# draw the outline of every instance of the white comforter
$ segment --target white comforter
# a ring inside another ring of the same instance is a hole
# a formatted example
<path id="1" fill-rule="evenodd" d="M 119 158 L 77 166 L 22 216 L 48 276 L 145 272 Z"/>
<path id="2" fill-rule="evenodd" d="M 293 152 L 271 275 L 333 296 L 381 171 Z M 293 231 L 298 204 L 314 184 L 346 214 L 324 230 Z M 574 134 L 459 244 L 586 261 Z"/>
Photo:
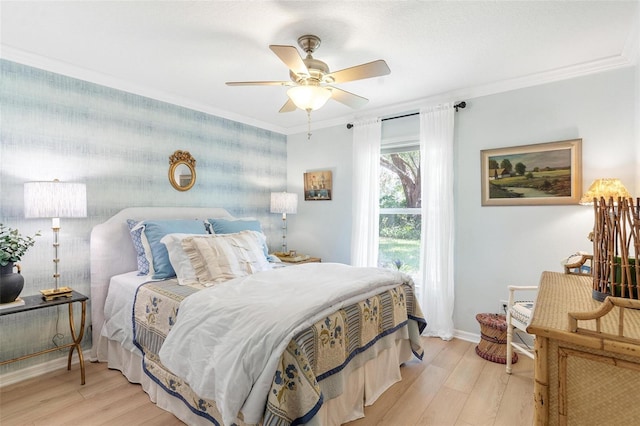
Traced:
<path id="1" fill-rule="evenodd" d="M 184 378 L 195 392 L 202 397 L 215 400 L 225 425 L 232 425 L 241 410 L 246 423 L 258 423 L 263 415 L 268 391 L 275 373 L 278 359 L 294 335 L 337 309 L 394 287 L 409 279 L 406 275 L 393 271 L 375 268 L 358 268 L 340 264 L 310 263 L 263 272 L 232 280 L 201 291 L 185 299 L 181 304 L 176 324 L 168 335 L 159 353 L 162 364 L 174 373 Z"/>

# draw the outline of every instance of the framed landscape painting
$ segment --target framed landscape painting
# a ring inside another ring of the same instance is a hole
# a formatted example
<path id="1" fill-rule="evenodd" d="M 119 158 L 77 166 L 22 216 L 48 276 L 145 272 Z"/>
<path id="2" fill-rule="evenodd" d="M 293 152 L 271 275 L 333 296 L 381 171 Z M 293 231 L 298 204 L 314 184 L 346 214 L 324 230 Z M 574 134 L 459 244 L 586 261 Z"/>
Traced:
<path id="1" fill-rule="evenodd" d="M 481 150 L 481 188 L 482 206 L 578 204 L 581 196 L 581 139 L 570 140 L 505 148 Z"/>

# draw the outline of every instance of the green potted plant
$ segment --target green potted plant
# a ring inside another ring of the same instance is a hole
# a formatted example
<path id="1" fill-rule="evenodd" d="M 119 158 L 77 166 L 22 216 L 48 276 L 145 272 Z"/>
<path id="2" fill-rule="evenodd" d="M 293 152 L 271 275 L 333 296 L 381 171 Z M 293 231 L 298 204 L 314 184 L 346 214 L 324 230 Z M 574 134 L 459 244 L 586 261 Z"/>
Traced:
<path id="1" fill-rule="evenodd" d="M 0 223 L 0 304 L 14 302 L 22 290 L 24 285 L 24 279 L 21 275 L 19 266 L 14 263 L 18 261 L 22 258 L 29 248 L 35 244 L 35 237 L 40 235 L 39 231 L 32 236 L 24 236 L 16 229 L 4 226 L 4 224 Z M 16 265 L 19 273 L 13 272 Z"/>

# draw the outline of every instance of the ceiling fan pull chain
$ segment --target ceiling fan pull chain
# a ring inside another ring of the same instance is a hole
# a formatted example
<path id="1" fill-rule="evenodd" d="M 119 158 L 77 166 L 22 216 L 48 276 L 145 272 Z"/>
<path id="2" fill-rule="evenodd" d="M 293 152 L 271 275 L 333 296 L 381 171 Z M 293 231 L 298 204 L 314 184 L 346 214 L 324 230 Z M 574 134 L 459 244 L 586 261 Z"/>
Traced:
<path id="1" fill-rule="evenodd" d="M 308 123 L 308 140 L 310 140 L 312 134 L 311 131 L 311 119 L 310 115 L 311 113 L 311 109 L 307 109 Z"/>

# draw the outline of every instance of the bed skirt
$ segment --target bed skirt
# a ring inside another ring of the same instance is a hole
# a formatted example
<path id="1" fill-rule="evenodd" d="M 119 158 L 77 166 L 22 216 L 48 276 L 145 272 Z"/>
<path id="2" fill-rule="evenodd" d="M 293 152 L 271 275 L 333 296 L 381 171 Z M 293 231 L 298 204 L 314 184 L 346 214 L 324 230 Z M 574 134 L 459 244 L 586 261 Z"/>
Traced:
<path id="1" fill-rule="evenodd" d="M 395 333 L 386 336 L 366 351 L 358 355 L 362 360 L 353 359 L 350 363 L 353 368 L 345 368 L 343 372 L 335 375 L 331 381 L 330 387 L 340 387 L 342 392 L 340 396 L 325 401 L 316 415 L 311 420 L 310 425 L 338 425 L 360 418 L 364 416 L 364 406 L 372 405 L 382 393 L 395 383 L 401 380 L 400 365 L 413 358 L 409 340 L 400 337 L 401 329 Z M 108 362 L 108 368 L 119 370 L 132 383 L 138 383 L 158 407 L 170 412 L 188 425 L 211 425 L 211 421 L 196 414 L 180 399 L 168 393 L 143 371 L 141 353 L 136 349 L 135 353 L 125 349 L 117 342 L 102 336 L 97 346 L 98 362 Z M 319 386 L 330 385 L 321 381 Z M 239 421 L 238 426 L 246 424 Z M 328 393 L 333 392 L 327 388 Z"/>

